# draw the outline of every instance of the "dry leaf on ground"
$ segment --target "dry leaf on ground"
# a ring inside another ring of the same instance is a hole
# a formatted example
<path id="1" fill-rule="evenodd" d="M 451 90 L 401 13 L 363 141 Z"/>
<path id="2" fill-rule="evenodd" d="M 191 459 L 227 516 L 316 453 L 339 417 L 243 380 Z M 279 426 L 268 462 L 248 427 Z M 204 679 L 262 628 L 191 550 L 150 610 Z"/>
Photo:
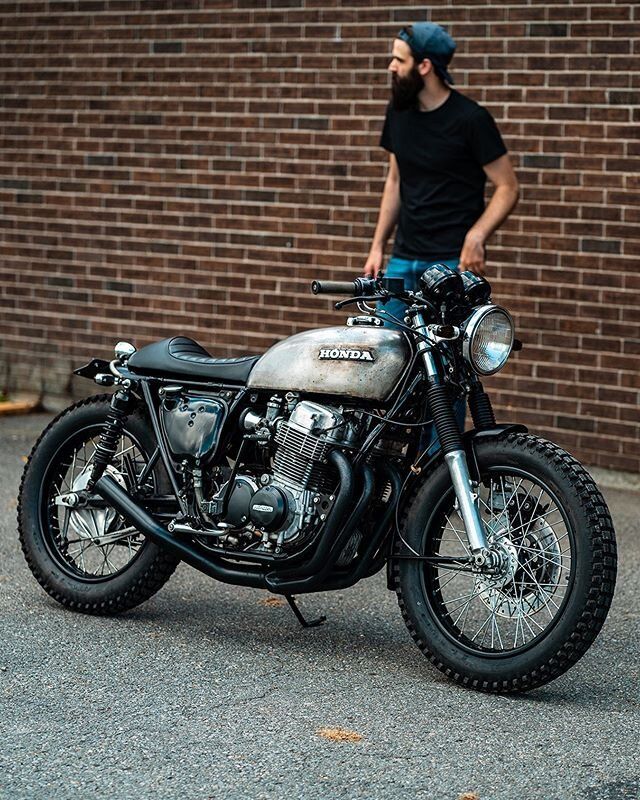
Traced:
<path id="1" fill-rule="evenodd" d="M 317 731 L 318 735 L 331 741 L 342 742 L 358 742 L 362 740 L 363 736 L 355 732 L 346 730 L 341 728 L 322 728 Z"/>
<path id="2" fill-rule="evenodd" d="M 269 596 L 260 600 L 259 603 L 260 605 L 268 607 L 280 607 L 286 604 L 282 599 L 273 596 Z"/>

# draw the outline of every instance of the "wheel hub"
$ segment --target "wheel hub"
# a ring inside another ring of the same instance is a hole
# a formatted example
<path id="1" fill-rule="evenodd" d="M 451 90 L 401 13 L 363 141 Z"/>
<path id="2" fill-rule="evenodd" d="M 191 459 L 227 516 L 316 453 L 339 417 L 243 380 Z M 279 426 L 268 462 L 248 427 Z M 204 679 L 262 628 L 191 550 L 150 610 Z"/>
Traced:
<path id="1" fill-rule="evenodd" d="M 510 616 L 508 609 L 502 607 L 508 595 L 505 591 L 508 586 L 513 584 L 518 566 L 518 556 L 514 544 L 505 538 L 498 542 L 491 545 L 492 553 L 499 559 L 499 565 L 492 574 L 483 573 L 478 575 L 476 579 L 476 590 L 479 594 L 480 598 L 485 605 L 498 613 L 505 613 Z"/>
<path id="2" fill-rule="evenodd" d="M 502 529 L 492 535 L 491 550 L 499 557 L 500 565 L 494 574 L 479 574 L 476 579 L 476 590 L 485 606 L 500 616 L 509 617 L 534 614 L 548 604 L 549 587 L 558 582 L 561 565 L 561 555 L 560 548 L 552 529 L 542 517 L 532 521 L 522 540 L 516 543 L 509 538 L 508 529 Z"/>
<path id="3" fill-rule="evenodd" d="M 107 506 L 103 508 L 80 507 L 70 509 L 69 527 L 81 538 L 86 539 L 95 539 L 105 535 L 118 515 L 113 507 Z M 90 470 L 84 470 L 75 479 L 71 488 L 72 492 L 78 493 L 85 491 L 90 478 Z M 112 465 L 108 465 L 105 472 L 125 490 L 126 484 L 122 474 L 115 469 Z"/>

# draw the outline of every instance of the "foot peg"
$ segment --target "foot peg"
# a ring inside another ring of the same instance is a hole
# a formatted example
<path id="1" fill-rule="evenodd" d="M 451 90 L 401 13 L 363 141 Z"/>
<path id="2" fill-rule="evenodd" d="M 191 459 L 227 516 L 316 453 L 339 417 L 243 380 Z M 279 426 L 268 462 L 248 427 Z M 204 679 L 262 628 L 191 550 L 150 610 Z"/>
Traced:
<path id="1" fill-rule="evenodd" d="M 303 628 L 308 628 L 320 626 L 322 624 L 326 621 L 326 617 L 323 615 L 316 619 L 309 621 L 307 621 L 298 607 L 293 596 L 289 595 L 285 595 L 285 597 L 294 614 Z"/>

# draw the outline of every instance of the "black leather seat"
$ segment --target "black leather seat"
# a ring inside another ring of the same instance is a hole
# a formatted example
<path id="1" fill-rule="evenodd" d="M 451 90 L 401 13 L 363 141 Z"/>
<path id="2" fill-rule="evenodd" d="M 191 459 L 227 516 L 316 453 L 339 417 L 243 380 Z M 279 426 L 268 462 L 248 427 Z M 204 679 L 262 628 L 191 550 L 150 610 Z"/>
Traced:
<path id="1" fill-rule="evenodd" d="M 198 342 L 186 337 L 176 336 L 147 345 L 134 353 L 129 359 L 127 365 L 132 372 L 143 374 L 201 378 L 229 383 L 245 383 L 260 355 L 232 358 L 213 358 Z"/>

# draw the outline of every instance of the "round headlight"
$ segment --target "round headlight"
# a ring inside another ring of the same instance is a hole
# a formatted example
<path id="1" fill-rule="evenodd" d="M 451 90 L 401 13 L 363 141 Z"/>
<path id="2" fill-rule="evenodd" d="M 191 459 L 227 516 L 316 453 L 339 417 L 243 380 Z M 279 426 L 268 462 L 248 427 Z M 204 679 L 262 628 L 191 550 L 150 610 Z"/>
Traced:
<path id="1" fill-rule="evenodd" d="M 512 319 L 505 309 L 493 305 L 487 305 L 477 308 L 464 325 L 463 354 L 476 372 L 482 375 L 490 375 L 500 370 L 505 364 L 510 354 L 514 339 L 514 327 Z"/>

